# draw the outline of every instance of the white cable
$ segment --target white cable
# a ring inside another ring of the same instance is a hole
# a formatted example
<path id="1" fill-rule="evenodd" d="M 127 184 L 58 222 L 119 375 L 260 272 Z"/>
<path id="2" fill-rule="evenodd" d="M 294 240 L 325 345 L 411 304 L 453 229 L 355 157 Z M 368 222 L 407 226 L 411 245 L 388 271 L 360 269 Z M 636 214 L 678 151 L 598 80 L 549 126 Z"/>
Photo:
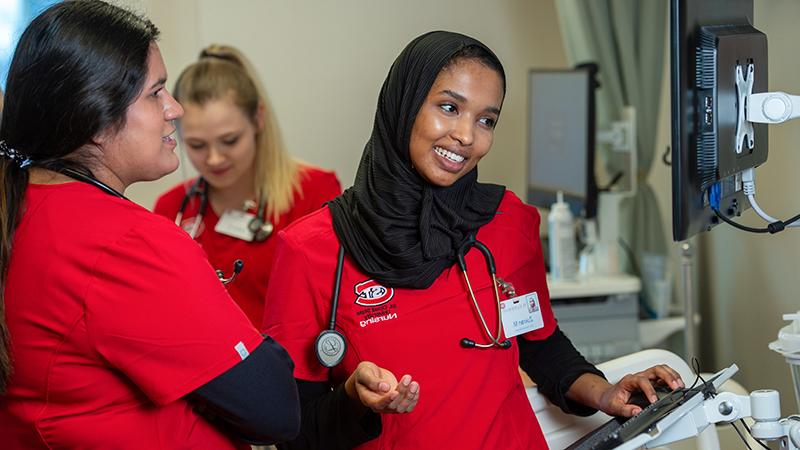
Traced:
<path id="1" fill-rule="evenodd" d="M 748 199 L 751 207 L 756 213 L 756 214 L 769 223 L 781 222 L 779 220 L 769 215 L 760 208 L 755 199 L 755 171 L 753 167 L 742 171 L 743 190 Z M 800 221 L 786 225 L 786 227 L 800 227 Z"/>

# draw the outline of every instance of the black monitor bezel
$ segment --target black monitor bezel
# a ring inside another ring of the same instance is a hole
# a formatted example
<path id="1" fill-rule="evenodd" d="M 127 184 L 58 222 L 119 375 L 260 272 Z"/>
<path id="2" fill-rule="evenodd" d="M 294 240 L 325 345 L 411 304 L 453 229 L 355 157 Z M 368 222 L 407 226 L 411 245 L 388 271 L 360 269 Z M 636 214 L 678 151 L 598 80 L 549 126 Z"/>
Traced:
<path id="1" fill-rule="evenodd" d="M 753 0 L 670 0 L 670 50 L 671 68 L 670 72 L 671 100 L 672 209 L 673 237 L 674 241 L 683 241 L 698 233 L 709 230 L 720 222 L 707 203 L 708 198 L 703 193 L 696 166 L 697 153 L 696 142 L 692 141 L 695 125 L 696 99 L 691 96 L 694 91 L 695 51 L 697 44 L 697 36 L 700 26 L 715 25 L 751 25 L 753 21 Z M 727 215 L 737 215 L 748 206 L 748 200 L 741 191 L 726 196 L 720 208 L 721 213 Z M 756 134 L 761 136 L 766 147 L 767 128 L 758 124 Z M 766 74 L 765 66 L 762 76 Z"/>

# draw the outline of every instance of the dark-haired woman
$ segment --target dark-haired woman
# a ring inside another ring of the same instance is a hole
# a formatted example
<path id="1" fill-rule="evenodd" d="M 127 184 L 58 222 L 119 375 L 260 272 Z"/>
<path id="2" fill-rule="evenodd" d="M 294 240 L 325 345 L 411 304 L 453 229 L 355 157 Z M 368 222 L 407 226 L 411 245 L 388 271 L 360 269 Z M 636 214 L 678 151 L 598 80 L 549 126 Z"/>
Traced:
<path id="1" fill-rule="evenodd" d="M 641 409 L 627 402 L 633 389 L 655 397 L 650 380 L 662 379 L 672 387 L 681 386 L 679 375 L 668 367 L 655 367 L 610 385 L 596 368 L 584 360 L 559 330 L 551 310 L 538 234 L 540 215 L 503 187 L 477 182 L 477 162 L 489 152 L 505 94 L 505 75 L 499 60 L 487 47 L 472 38 L 449 32 L 431 32 L 412 41 L 395 61 L 380 93 L 373 133 L 367 144 L 353 185 L 327 207 L 296 222 L 279 235 L 280 241 L 266 303 L 264 330 L 284 345 L 295 360 L 303 413 L 300 436 L 290 448 L 547 449 L 518 373 L 520 365 L 553 402 L 569 413 L 588 414 L 598 409 L 614 415 L 631 416 Z M 320 363 L 335 364 L 343 341 L 319 333 L 329 327 L 334 281 L 340 278 L 335 327 L 347 343 L 342 362 L 330 370 Z M 492 254 L 497 277 L 489 275 L 486 259 Z M 458 258 L 463 255 L 467 271 L 463 275 Z M 498 327 L 502 300 L 504 328 Z M 340 247 L 346 256 L 338 262 Z"/>
<path id="2" fill-rule="evenodd" d="M 177 168 L 173 122 L 184 111 L 165 89 L 166 70 L 155 40 L 159 32 L 149 21 L 101 1 L 69 1 L 52 6 L 35 19 L 21 36 L 8 76 L 6 104 L 0 127 L 0 267 L 3 279 L 0 309 L 0 445 L 4 449 L 72 448 L 95 449 L 221 449 L 248 448 L 247 442 L 265 443 L 294 437 L 299 426 L 299 411 L 291 361 L 282 347 L 259 333 L 227 294 L 197 245 L 173 223 L 138 206 L 123 197 L 127 185 L 159 178 Z"/>

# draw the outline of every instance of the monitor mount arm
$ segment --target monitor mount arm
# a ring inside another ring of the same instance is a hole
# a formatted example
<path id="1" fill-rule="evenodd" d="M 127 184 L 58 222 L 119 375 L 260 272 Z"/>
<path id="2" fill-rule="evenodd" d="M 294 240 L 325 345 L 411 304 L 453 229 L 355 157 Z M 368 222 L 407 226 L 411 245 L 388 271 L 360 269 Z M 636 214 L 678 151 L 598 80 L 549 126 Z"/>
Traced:
<path id="1" fill-rule="evenodd" d="M 720 423 L 730 423 L 746 417 L 752 417 L 755 421 L 751 429 L 753 438 L 766 441 L 780 440 L 780 450 L 800 450 L 800 416 L 791 416 L 781 419 L 779 393 L 774 390 L 757 390 L 748 395 L 739 395 L 728 392 L 722 392 L 715 396 L 707 399 L 695 406 L 656 438 L 646 443 L 647 448 L 657 447 L 699 435 L 707 426 Z"/>
<path id="2" fill-rule="evenodd" d="M 754 77 L 754 63 L 748 63 L 745 74 L 741 65 L 737 65 L 736 70 L 737 106 L 738 110 L 737 133 L 737 138 L 748 136 L 748 145 L 751 149 L 754 143 L 752 128 L 752 123 L 779 124 L 800 117 L 800 96 L 792 95 L 782 92 L 776 92 L 752 93 Z M 741 138 L 737 147 L 737 153 L 741 153 Z"/>

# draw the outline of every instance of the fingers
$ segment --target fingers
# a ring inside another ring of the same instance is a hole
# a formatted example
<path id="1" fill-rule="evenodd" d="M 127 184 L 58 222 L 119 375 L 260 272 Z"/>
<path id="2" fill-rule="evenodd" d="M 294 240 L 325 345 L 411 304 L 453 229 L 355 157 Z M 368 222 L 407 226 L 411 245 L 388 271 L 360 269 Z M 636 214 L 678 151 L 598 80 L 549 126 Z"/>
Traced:
<path id="1" fill-rule="evenodd" d="M 685 387 L 684 383 L 679 373 L 667 365 L 658 365 L 650 368 L 637 374 L 646 376 L 650 380 L 664 383 L 673 390 Z"/>
<path id="2" fill-rule="evenodd" d="M 419 385 L 417 382 L 413 381 L 410 375 L 404 375 L 401 379 L 397 387 L 398 396 L 389 404 L 388 409 L 398 413 L 411 412 L 416 405 L 419 397 Z"/>
<path id="3" fill-rule="evenodd" d="M 419 398 L 419 384 L 409 375 L 404 375 L 398 384 L 394 374 L 371 363 L 361 362 L 356 371 L 356 389 L 360 400 L 362 404 L 377 413 L 404 413 L 413 411 Z"/>
<path id="4" fill-rule="evenodd" d="M 639 407 L 635 405 L 626 405 L 621 408 L 620 413 L 621 417 L 631 417 L 637 414 L 643 410 Z"/>
<path id="5" fill-rule="evenodd" d="M 391 391 L 392 386 L 387 378 L 383 377 L 381 369 L 377 366 L 371 363 L 367 364 L 361 363 L 357 375 L 356 382 L 370 390 L 378 394 L 385 394 Z"/>

